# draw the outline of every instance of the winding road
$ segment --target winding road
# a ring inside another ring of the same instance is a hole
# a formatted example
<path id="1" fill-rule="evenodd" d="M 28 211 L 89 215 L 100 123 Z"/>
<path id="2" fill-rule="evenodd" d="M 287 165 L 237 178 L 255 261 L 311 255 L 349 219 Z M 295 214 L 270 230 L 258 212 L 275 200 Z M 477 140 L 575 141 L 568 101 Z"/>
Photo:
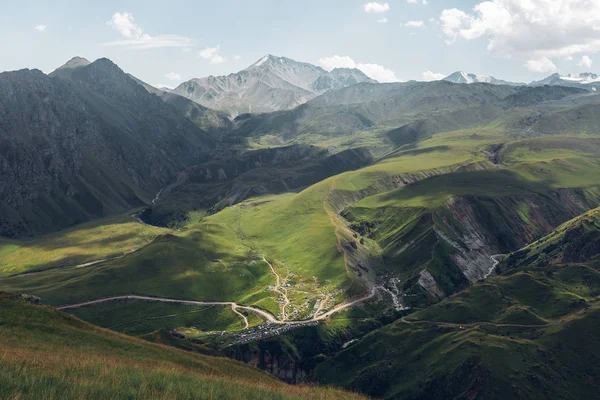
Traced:
<path id="1" fill-rule="evenodd" d="M 285 321 L 286 316 L 285 311 L 286 307 L 290 304 L 290 300 L 287 296 L 287 290 L 283 288 L 281 282 L 282 280 L 280 276 L 276 271 L 272 264 L 263 256 L 262 259 L 265 263 L 267 263 L 270 268 L 271 272 L 275 275 L 276 279 L 276 285 L 272 290 L 278 292 L 284 299 L 284 303 L 281 308 L 281 315 Z M 286 277 L 283 284 L 287 282 L 288 277 Z"/>
<path id="2" fill-rule="evenodd" d="M 270 323 L 282 325 L 289 325 L 304 324 L 308 322 L 314 322 L 321 321 L 338 312 L 351 307 L 357 304 L 372 298 L 380 287 L 373 287 L 368 294 L 349 302 L 342 303 L 336 306 L 327 312 L 309 319 L 291 321 L 279 320 L 269 312 L 262 309 L 250 306 L 243 306 L 233 302 L 204 301 L 184 300 L 159 297 L 144 296 L 132 294 L 108 297 L 89 301 L 55 307 L 58 310 L 66 310 L 120 300 L 141 300 L 175 304 L 194 305 L 207 305 L 230 306 L 234 312 L 242 318 L 245 324 L 245 328 L 249 327 L 247 317 L 238 310 L 243 310 L 255 313 Z"/>
<path id="3" fill-rule="evenodd" d="M 264 310 L 258 308 L 246 306 L 241 306 L 234 302 L 224 302 L 202 301 L 185 300 L 157 297 L 145 296 L 130 294 L 128 295 L 124 295 L 108 297 L 64 306 L 54 307 L 58 310 L 65 310 L 84 307 L 86 306 L 121 300 L 138 300 L 159 302 L 166 303 L 190 305 L 209 305 L 230 306 L 234 312 L 242 317 L 247 327 L 248 323 L 246 316 L 239 312 L 238 309 L 256 313 L 270 322 L 275 323 L 282 323 L 282 321 L 277 320 L 272 314 Z"/>

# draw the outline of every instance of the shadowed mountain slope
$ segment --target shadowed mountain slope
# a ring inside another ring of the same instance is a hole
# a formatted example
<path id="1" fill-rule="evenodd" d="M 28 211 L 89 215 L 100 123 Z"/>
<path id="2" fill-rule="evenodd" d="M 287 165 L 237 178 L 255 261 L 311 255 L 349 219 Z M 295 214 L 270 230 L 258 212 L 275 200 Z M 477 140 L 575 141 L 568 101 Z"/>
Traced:
<path id="1" fill-rule="evenodd" d="M 147 91 L 106 58 L 90 63 L 78 62 L 71 68 L 58 69 L 53 79 L 36 70 L 24 70 L 0 74 L 0 172 L 3 177 L 0 187 L 0 235 L 9 236 L 33 235 L 47 232 L 142 205 L 162 187 L 175 178 L 177 172 L 188 165 L 206 160 L 210 151 L 215 148 L 215 140 L 197 127 L 175 109 Z"/>

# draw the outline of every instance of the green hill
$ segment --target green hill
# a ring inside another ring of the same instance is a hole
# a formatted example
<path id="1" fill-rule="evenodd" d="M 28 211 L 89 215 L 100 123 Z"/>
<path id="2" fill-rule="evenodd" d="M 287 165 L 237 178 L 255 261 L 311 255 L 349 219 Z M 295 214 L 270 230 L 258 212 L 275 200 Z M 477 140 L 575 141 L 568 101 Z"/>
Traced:
<path id="1" fill-rule="evenodd" d="M 469 398 L 574 399 L 595 397 L 599 387 L 594 378 L 600 373 L 600 342 L 595 332 L 600 326 L 600 304 L 598 300 L 600 285 L 600 209 L 595 209 L 563 225 L 549 235 L 510 255 L 498 267 L 501 274 L 454 295 L 434 306 L 412 314 L 365 336 L 358 342 L 316 368 L 314 375 L 321 383 L 334 383 L 378 397 L 410 399 L 443 398 Z"/>
<path id="2" fill-rule="evenodd" d="M 195 354 L 152 343 L 95 327 L 73 317 L 44 306 L 30 304 L 22 296 L 0 293 L 0 398 L 34 399 L 45 398 L 78 399 L 165 398 L 193 399 L 358 399 L 362 396 L 334 389 L 288 385 L 263 372 L 235 361 Z"/>

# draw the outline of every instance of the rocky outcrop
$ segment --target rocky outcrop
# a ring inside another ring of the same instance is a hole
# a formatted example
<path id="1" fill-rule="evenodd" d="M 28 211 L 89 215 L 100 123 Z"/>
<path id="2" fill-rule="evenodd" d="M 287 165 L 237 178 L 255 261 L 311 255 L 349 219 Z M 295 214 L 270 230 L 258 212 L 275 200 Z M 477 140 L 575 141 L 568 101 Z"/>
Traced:
<path id="1" fill-rule="evenodd" d="M 424 269 L 419 274 L 418 284 L 426 291 L 435 297 L 440 299 L 444 297 L 444 293 L 442 289 L 438 286 L 434 278 L 428 270 Z"/>
<path id="2" fill-rule="evenodd" d="M 258 347 L 242 346 L 224 349 L 224 355 L 265 371 L 280 379 L 285 382 L 295 384 L 307 382 L 310 369 L 304 363 L 299 356 L 292 353 L 276 340 L 267 340 L 258 344 Z"/>

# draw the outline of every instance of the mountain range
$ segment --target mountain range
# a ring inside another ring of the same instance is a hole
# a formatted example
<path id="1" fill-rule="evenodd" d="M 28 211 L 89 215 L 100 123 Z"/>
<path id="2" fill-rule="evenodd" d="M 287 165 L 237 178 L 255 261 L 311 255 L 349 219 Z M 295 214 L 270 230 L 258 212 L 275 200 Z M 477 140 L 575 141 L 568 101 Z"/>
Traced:
<path id="1" fill-rule="evenodd" d="M 244 70 L 224 76 L 213 76 L 192 79 L 182 83 L 173 89 L 162 88 L 161 91 L 178 94 L 210 109 L 221 111 L 233 119 L 242 114 L 251 113 L 265 113 L 290 110 L 320 95 L 360 83 L 377 83 L 357 68 L 336 68 L 330 71 L 306 62 L 300 62 L 284 57 L 267 55 Z M 528 84 L 508 81 L 489 76 L 457 71 L 444 78 L 444 81 L 461 84 L 486 83 L 496 85 L 521 86 L 541 86 L 545 85 L 579 87 L 594 91 L 593 83 L 600 82 L 598 75 L 591 73 L 568 75 L 554 74 L 543 80 Z"/>
<path id="2" fill-rule="evenodd" d="M 268 112 L 291 109 L 323 93 L 363 82 L 376 83 L 358 69 L 338 68 L 329 72 L 320 67 L 307 63 L 299 62 L 283 57 L 267 55 L 242 71 L 225 76 L 211 76 L 199 79 L 193 79 L 177 86 L 172 92 L 181 95 L 209 108 L 226 112 L 232 117 L 245 113 L 255 113 Z"/>
<path id="3" fill-rule="evenodd" d="M 542 86 L 546 85 L 553 86 L 562 86 L 583 88 L 592 91 L 596 91 L 596 86 L 600 84 L 600 75 L 589 72 L 562 75 L 557 72 L 541 80 L 532 82 L 528 84 L 511 82 L 484 75 L 478 75 L 461 71 L 457 71 L 442 79 L 449 82 L 466 84 L 481 83 L 487 83 L 497 85 L 526 86 Z"/>
<path id="4" fill-rule="evenodd" d="M 533 82 L 529 85 L 534 85 L 538 86 L 543 85 L 562 86 L 579 87 L 583 87 L 589 90 L 596 91 L 596 86 L 600 86 L 600 76 L 596 73 L 587 73 L 571 74 L 563 75 L 556 73 L 542 80 Z"/>

